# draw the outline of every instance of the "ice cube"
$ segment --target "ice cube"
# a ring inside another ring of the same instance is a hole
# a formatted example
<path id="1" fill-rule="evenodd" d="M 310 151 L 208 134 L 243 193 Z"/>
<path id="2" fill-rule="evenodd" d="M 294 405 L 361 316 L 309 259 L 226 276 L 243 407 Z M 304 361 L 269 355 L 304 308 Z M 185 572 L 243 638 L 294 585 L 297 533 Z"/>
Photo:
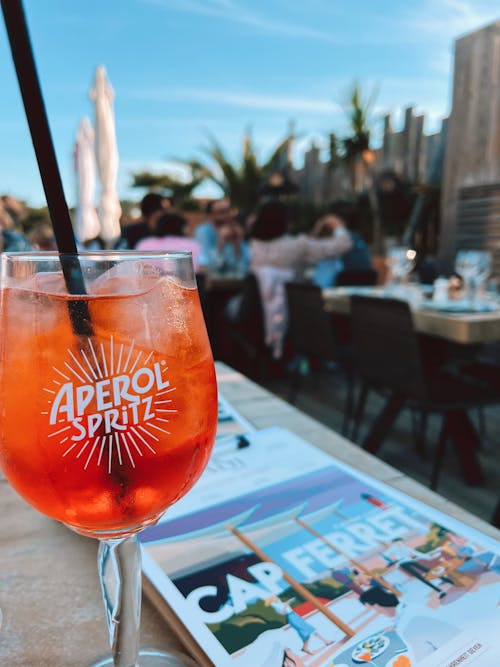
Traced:
<path id="1" fill-rule="evenodd" d="M 89 293 L 93 295 L 104 296 L 115 296 L 120 294 L 129 296 L 142 294 L 152 289 L 157 282 L 161 279 L 161 272 L 159 268 L 149 263 L 136 260 L 121 261 L 111 266 L 112 267 L 100 275 L 94 280 L 89 280 L 95 269 L 94 265 L 88 267 L 83 263 L 84 274 L 87 280 Z"/>

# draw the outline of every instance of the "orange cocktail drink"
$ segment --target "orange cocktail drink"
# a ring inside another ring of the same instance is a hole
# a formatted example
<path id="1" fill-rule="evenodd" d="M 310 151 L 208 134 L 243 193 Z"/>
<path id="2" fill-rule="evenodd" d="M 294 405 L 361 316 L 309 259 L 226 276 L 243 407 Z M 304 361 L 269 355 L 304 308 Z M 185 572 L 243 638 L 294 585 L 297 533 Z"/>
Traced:
<path id="1" fill-rule="evenodd" d="M 34 508 L 82 533 L 98 537 L 121 536 L 134 532 L 153 522 L 194 484 L 206 465 L 215 436 L 217 404 L 213 362 L 196 289 L 173 276 L 157 271 L 153 261 L 148 269 L 122 271 L 120 266 L 110 269 L 88 285 L 88 296 L 69 297 L 59 272 L 30 275 L 6 282 L 3 292 L 1 320 L 3 353 L 0 403 L 2 407 L 0 461 L 10 483 Z M 91 335 L 76 334 L 67 308 L 70 301 L 85 300 L 90 314 Z"/>

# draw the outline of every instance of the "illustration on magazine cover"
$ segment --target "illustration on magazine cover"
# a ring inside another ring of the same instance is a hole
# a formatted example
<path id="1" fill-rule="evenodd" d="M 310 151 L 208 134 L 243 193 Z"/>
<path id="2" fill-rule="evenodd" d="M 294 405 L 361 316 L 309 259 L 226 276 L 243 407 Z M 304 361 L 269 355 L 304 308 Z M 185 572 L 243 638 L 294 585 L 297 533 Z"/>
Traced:
<path id="1" fill-rule="evenodd" d="M 255 475 L 261 482 L 214 504 L 207 502 L 210 486 L 220 486 L 219 468 L 215 465 L 204 481 L 203 500 L 192 502 L 190 509 L 143 532 L 147 549 L 172 581 L 185 603 L 185 615 L 214 638 L 214 654 L 227 656 L 227 664 L 270 667 L 372 667 L 451 666 L 475 661 L 496 644 L 500 617 L 500 556 L 491 546 L 482 546 L 473 535 L 430 518 L 425 506 L 405 502 L 405 498 L 337 464 L 334 460 L 280 429 L 254 435 L 259 454 L 240 451 L 233 455 L 244 464 L 254 456 L 276 470 L 285 450 L 293 456 L 301 473 L 262 485 L 262 469 L 256 466 Z"/>

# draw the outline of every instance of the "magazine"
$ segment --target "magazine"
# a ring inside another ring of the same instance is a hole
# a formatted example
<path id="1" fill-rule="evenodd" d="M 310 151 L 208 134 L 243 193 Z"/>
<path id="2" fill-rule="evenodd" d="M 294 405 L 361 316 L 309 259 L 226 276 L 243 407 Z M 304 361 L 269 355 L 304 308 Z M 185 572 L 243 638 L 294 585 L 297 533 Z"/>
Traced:
<path id="1" fill-rule="evenodd" d="M 220 667 L 401 667 L 453 667 L 465 665 L 492 667 L 498 664 L 498 636 L 500 628 L 500 546 L 495 540 L 345 465 L 285 429 L 275 427 L 247 434 L 250 446 L 240 449 L 236 441 L 214 453 L 209 466 L 193 491 L 172 507 L 158 524 L 141 532 L 146 590 L 173 625 L 201 665 Z"/>
<path id="2" fill-rule="evenodd" d="M 245 436 L 246 433 L 254 432 L 255 428 L 231 405 L 223 395 L 219 391 L 218 398 L 218 418 L 216 438 L 216 444 L 218 448 L 220 444 L 233 440 L 235 436 Z"/>

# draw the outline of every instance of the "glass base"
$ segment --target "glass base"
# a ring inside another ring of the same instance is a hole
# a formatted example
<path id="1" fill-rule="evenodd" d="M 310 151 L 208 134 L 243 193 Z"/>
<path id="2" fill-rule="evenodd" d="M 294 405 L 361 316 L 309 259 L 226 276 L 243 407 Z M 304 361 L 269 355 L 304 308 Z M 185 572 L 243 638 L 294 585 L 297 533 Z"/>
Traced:
<path id="1" fill-rule="evenodd" d="M 139 653 L 138 667 L 198 667 L 197 663 L 190 657 L 186 654 L 175 651 L 167 653 L 154 649 L 150 649 L 144 648 Z M 113 658 L 109 656 L 92 664 L 92 667 L 114 667 Z"/>

